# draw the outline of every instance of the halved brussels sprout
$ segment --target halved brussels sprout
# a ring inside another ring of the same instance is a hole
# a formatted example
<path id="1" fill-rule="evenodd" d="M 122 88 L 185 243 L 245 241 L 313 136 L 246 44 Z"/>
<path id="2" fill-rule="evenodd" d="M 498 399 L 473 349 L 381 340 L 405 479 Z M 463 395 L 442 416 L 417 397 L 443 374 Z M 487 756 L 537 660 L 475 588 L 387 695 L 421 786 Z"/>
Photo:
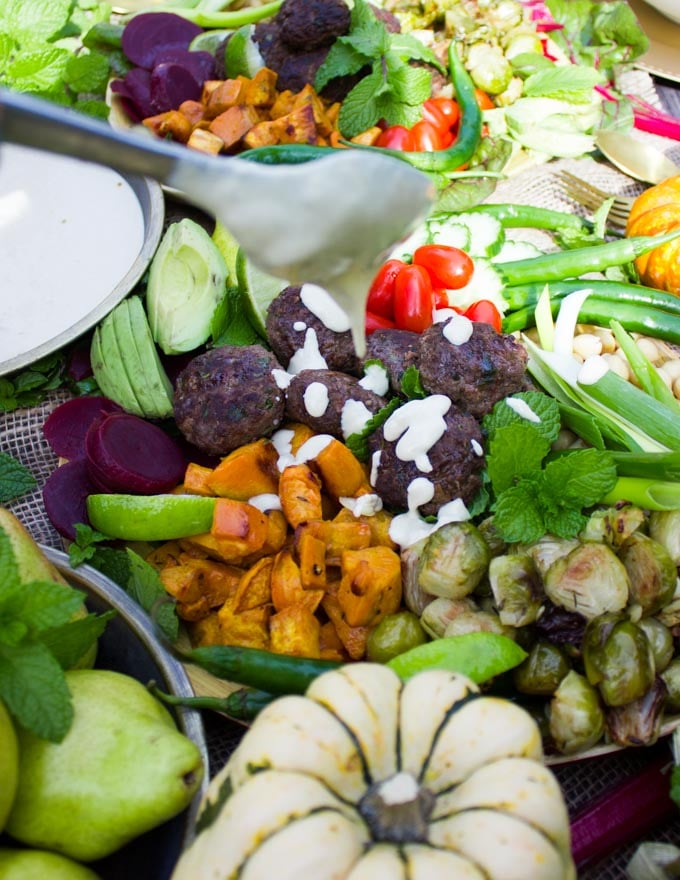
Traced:
<path id="1" fill-rule="evenodd" d="M 582 648 L 585 673 L 589 683 L 598 688 L 606 706 L 622 706 L 642 697 L 652 685 L 655 676 L 654 657 L 650 643 L 642 629 L 635 623 L 624 616 L 612 614 L 604 614 L 589 622 L 586 628 Z"/>
<path id="2" fill-rule="evenodd" d="M 503 624 L 517 627 L 527 625 L 536 621 L 545 597 L 541 580 L 532 558 L 526 554 L 508 554 L 494 557 L 489 564 L 489 579 L 499 617 Z"/>
<path id="3" fill-rule="evenodd" d="M 605 728 L 605 717 L 597 689 L 590 684 L 585 677 L 572 670 L 564 678 L 555 692 L 550 703 L 549 712 L 550 733 L 557 749 L 562 753 L 568 755 L 591 748 L 602 738 Z"/>
<path id="4" fill-rule="evenodd" d="M 554 561 L 544 576 L 544 589 L 551 601 L 562 607 L 579 613 L 590 620 L 608 612 L 617 612 L 622 610 L 628 602 L 630 587 L 628 575 L 625 566 L 607 545 L 593 542 L 578 545 L 566 555 Z"/>
<path id="5" fill-rule="evenodd" d="M 676 567 L 669 553 L 661 543 L 639 532 L 635 532 L 624 541 L 619 551 L 619 557 L 627 570 L 630 587 L 630 599 L 642 608 L 643 615 L 655 614 L 669 602 L 674 594 L 677 577 Z"/>

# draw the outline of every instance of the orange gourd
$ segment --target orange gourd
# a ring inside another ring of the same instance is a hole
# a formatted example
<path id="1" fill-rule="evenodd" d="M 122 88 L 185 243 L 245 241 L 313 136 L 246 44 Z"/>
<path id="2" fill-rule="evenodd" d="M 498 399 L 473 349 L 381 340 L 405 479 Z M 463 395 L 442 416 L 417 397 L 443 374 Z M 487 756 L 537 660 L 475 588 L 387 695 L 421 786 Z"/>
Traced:
<path id="1" fill-rule="evenodd" d="M 680 227 L 680 174 L 651 187 L 636 198 L 631 209 L 626 229 L 626 236 L 652 235 L 664 233 Z M 642 284 L 680 296 L 680 239 L 676 239 L 639 257 L 635 263 Z"/>

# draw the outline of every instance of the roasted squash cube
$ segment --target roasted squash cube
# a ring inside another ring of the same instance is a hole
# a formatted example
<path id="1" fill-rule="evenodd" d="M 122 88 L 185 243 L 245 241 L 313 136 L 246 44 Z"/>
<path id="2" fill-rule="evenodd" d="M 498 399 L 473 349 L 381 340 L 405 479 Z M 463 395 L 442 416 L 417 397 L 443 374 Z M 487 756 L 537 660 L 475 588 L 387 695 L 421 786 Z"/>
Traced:
<path id="1" fill-rule="evenodd" d="M 303 589 L 324 589 L 326 585 L 326 547 L 323 541 L 309 532 L 302 534 L 297 545 L 301 582 Z"/>
<path id="2" fill-rule="evenodd" d="M 258 70 L 244 89 L 244 102 L 252 106 L 264 108 L 271 107 L 277 95 L 276 85 L 278 76 L 276 72 L 264 66 Z"/>
<path id="3" fill-rule="evenodd" d="M 183 487 L 185 492 L 189 494 L 196 494 L 204 496 L 211 496 L 217 494 L 211 489 L 208 481 L 214 469 L 191 462 L 187 466 L 184 477 Z"/>
<path id="4" fill-rule="evenodd" d="M 271 612 L 269 606 L 261 606 L 236 613 L 231 608 L 229 604 L 225 604 L 217 613 L 220 631 L 220 643 L 227 645 L 238 645 L 266 650 L 269 646 L 269 620 Z"/>
<path id="5" fill-rule="evenodd" d="M 241 577 L 230 605 L 235 612 L 239 612 L 261 606 L 269 605 L 272 601 L 271 584 L 271 575 L 274 564 L 274 558 L 270 556 L 265 556 L 250 567 Z"/>
<path id="6" fill-rule="evenodd" d="M 278 454 L 275 447 L 269 440 L 262 439 L 237 448 L 228 455 L 213 469 L 206 479 L 206 484 L 212 494 L 243 501 L 247 501 L 257 495 L 278 493 L 279 473 L 277 466 Z"/>
<path id="7" fill-rule="evenodd" d="M 323 514 L 320 480 L 307 464 L 296 464 L 285 468 L 280 476 L 279 487 L 279 494 L 284 515 L 289 524 L 294 528 L 305 522 L 321 519 Z"/>
<path id="8" fill-rule="evenodd" d="M 365 656 L 368 637 L 372 629 L 365 626 L 350 626 L 344 616 L 344 612 L 335 596 L 328 592 L 324 596 L 322 604 L 323 609 L 334 626 L 345 649 L 351 660 L 360 660 Z"/>
<path id="9" fill-rule="evenodd" d="M 187 142 L 187 147 L 212 155 L 216 155 L 220 153 L 224 147 L 224 143 L 220 137 L 210 131 L 195 126 Z"/>
<path id="10" fill-rule="evenodd" d="M 396 612 L 400 607 L 402 595 L 401 562 L 399 555 L 388 547 L 378 546 L 358 551 L 345 551 L 341 558 L 341 581 L 337 596 L 337 600 L 343 611 L 345 619 L 350 626 L 375 626 L 387 615 Z"/>
<path id="11" fill-rule="evenodd" d="M 277 653 L 316 659 L 320 657 L 320 622 L 310 610 L 303 605 L 291 605 L 272 615 L 269 622 L 270 630 L 270 650 Z"/>
<path id="12" fill-rule="evenodd" d="M 324 593 L 323 589 L 304 589 L 300 569 L 290 550 L 284 549 L 276 555 L 271 573 L 271 596 L 274 608 L 278 611 L 291 605 L 304 605 L 313 613 L 317 608 L 323 598 Z"/>
<path id="13" fill-rule="evenodd" d="M 227 150 L 236 146 L 253 126 L 260 120 L 256 109 L 245 105 L 237 104 L 229 108 L 214 118 L 210 124 L 209 131 L 220 138 Z"/>
<path id="14" fill-rule="evenodd" d="M 335 438 L 321 449 L 314 459 L 315 464 L 319 471 L 324 490 L 336 498 L 354 496 L 360 491 L 370 491 L 370 485 L 363 466 L 346 445 Z"/>
<path id="15" fill-rule="evenodd" d="M 226 498 L 217 498 L 210 532 L 217 540 L 231 542 L 235 548 L 239 548 L 242 555 L 246 556 L 260 550 L 264 545 L 267 538 L 267 517 L 262 511 L 244 501 L 239 501 Z"/>

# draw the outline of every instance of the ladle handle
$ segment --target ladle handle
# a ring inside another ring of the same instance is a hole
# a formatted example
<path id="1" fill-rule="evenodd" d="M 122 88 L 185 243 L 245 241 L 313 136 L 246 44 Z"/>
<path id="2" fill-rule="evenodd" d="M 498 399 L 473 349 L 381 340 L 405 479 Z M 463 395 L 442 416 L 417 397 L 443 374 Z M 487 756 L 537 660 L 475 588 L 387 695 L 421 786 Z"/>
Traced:
<path id="1" fill-rule="evenodd" d="M 96 162 L 124 172 L 149 176 L 161 182 L 167 182 L 178 159 L 178 148 L 159 140 L 116 131 L 103 122 L 47 101 L 0 88 L 0 139 L 26 146 Z"/>

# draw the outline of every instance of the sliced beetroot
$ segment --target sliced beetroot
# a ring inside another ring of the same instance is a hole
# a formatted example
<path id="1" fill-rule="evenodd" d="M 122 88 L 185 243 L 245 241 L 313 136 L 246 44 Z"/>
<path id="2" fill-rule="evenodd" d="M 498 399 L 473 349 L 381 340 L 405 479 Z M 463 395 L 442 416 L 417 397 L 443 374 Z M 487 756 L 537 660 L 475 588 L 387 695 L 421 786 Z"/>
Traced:
<path id="1" fill-rule="evenodd" d="M 130 106 L 134 111 L 134 115 L 137 121 L 153 115 L 151 96 L 151 73 L 139 66 L 128 71 L 122 80 L 114 80 L 111 84 L 111 90 L 123 97 L 128 114 Z"/>
<path id="2" fill-rule="evenodd" d="M 204 51 L 191 51 L 187 49 L 171 48 L 158 53 L 154 68 L 161 64 L 176 64 L 190 72 L 201 85 L 207 80 L 215 79 L 217 76 L 215 58 L 211 53 Z"/>
<path id="3" fill-rule="evenodd" d="M 88 473 L 101 486 L 106 486 L 110 492 L 141 494 L 155 494 L 169 491 L 182 481 L 186 465 L 185 457 L 179 445 L 160 428 L 136 416 L 125 413 L 113 413 L 92 424 L 87 433 L 85 442 Z"/>
<path id="4" fill-rule="evenodd" d="M 87 496 L 98 490 L 91 481 L 85 458 L 80 458 L 70 461 L 53 471 L 46 481 L 43 488 L 43 503 L 50 522 L 61 535 L 70 540 L 74 540 L 76 536 L 75 525 L 79 523 L 89 524 L 86 505 Z"/>
<path id="5" fill-rule="evenodd" d="M 71 460 L 85 457 L 85 437 L 92 423 L 109 413 L 122 412 L 121 407 L 107 398 L 100 396 L 85 396 L 68 400 L 55 408 L 43 424 L 43 434 L 55 455 Z"/>
<path id="6" fill-rule="evenodd" d="M 150 82 L 150 95 L 152 114 L 159 114 L 178 107 L 186 100 L 199 100 L 202 90 L 202 85 L 188 69 L 181 65 L 168 62 L 156 65 L 151 73 Z"/>
<path id="7" fill-rule="evenodd" d="M 202 28 L 173 13 L 151 12 L 135 15 L 126 25 L 122 34 L 122 49 L 127 58 L 133 63 L 149 70 L 154 67 L 159 53 L 170 48 L 187 48 L 194 38 L 203 32 Z"/>

